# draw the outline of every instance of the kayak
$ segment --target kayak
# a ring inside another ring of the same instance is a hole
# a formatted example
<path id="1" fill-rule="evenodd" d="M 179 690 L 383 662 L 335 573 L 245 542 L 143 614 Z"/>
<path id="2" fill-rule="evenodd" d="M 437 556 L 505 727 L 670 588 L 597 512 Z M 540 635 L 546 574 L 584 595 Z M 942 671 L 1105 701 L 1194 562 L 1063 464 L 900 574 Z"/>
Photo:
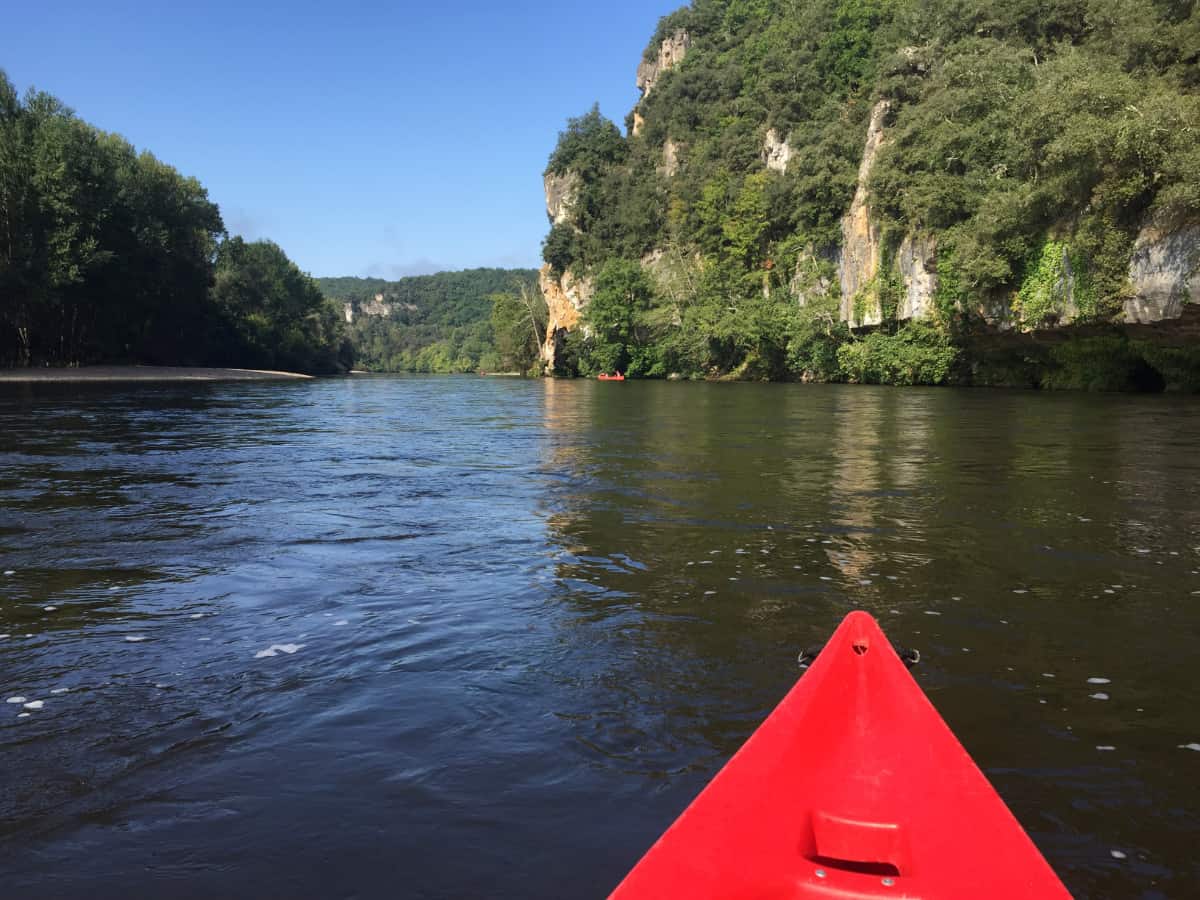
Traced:
<path id="1" fill-rule="evenodd" d="M 597 379 L 603 381 L 624 381 L 625 377 L 622 373 L 618 372 L 616 374 L 610 375 L 606 373 L 602 373 L 597 376 Z"/>
<path id="2" fill-rule="evenodd" d="M 611 895 L 618 900 L 641 898 L 835 898 L 839 900 L 973 898 L 1065 898 L 1070 894 L 909 673 L 875 620 L 863 611 L 850 612 L 812 664 L 769 717 L 643 857 Z"/>

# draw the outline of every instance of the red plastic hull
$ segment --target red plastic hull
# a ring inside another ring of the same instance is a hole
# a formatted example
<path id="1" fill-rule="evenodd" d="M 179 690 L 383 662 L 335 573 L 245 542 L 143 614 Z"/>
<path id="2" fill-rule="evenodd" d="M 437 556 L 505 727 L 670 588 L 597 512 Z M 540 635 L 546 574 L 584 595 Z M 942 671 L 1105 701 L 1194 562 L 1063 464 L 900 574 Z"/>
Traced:
<path id="1" fill-rule="evenodd" d="M 818 658 L 769 717 L 639 862 L 611 896 L 620 900 L 639 898 L 908 898 L 969 900 L 1070 897 L 1064 886 L 907 671 L 874 619 L 862 611 L 848 614 Z"/>

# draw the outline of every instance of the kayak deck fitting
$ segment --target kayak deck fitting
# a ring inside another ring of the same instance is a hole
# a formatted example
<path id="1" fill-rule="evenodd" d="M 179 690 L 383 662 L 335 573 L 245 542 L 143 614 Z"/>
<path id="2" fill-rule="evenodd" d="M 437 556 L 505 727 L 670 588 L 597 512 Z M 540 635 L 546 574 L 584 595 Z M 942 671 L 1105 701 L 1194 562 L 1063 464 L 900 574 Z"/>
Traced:
<path id="1" fill-rule="evenodd" d="M 611 894 L 618 900 L 677 897 L 700 898 L 908 898 L 969 900 L 1070 897 L 1069 893 L 901 662 L 876 621 L 863 611 L 848 614 L 817 659 L 764 722 Z"/>

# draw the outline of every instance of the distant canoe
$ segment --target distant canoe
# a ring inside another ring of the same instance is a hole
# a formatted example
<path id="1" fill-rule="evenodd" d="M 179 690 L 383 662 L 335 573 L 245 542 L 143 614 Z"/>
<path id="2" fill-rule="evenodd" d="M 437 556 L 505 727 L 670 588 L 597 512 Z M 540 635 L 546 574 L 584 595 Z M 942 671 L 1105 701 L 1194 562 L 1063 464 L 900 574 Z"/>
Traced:
<path id="1" fill-rule="evenodd" d="M 622 373 L 618 372 L 617 373 L 610 375 L 606 373 L 602 373 L 597 376 L 597 379 L 601 381 L 624 381 L 625 377 Z"/>

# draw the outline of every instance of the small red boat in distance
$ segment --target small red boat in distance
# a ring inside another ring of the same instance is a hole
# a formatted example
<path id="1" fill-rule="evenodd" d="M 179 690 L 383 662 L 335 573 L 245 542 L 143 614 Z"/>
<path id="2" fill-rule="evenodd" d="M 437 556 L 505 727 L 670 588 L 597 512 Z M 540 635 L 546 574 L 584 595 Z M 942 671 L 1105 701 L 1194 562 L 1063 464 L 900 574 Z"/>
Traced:
<path id="1" fill-rule="evenodd" d="M 624 381 L 625 377 L 621 372 L 617 372 L 611 375 L 606 373 L 602 373 L 597 376 L 597 379 L 601 381 Z"/>
<path id="2" fill-rule="evenodd" d="M 693 898 L 872 900 L 986 900 L 1071 897 L 1059 879 L 914 680 L 874 619 L 863 611 L 850 612 L 808 670 L 768 718 L 645 855 L 611 895 L 618 900 Z"/>

